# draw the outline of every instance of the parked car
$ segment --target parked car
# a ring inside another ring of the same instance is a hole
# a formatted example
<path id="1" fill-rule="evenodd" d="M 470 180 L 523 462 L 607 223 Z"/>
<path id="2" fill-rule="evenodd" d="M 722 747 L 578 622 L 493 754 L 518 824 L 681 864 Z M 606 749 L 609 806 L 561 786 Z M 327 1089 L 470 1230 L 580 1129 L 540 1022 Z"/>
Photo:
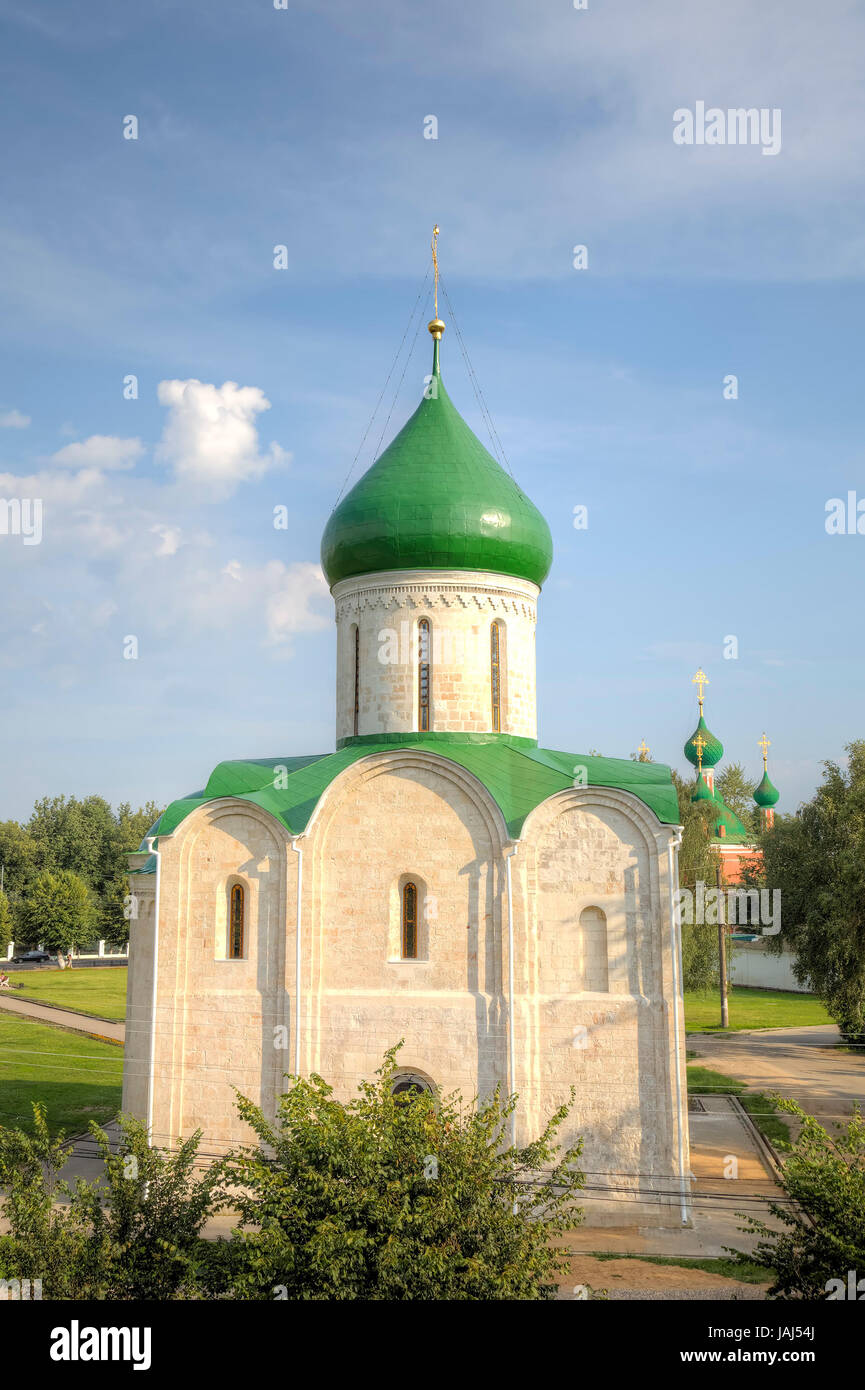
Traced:
<path id="1" fill-rule="evenodd" d="M 42 962 L 50 961 L 52 958 L 51 954 L 43 950 L 31 950 L 18 955 L 13 956 L 13 963 Z"/>

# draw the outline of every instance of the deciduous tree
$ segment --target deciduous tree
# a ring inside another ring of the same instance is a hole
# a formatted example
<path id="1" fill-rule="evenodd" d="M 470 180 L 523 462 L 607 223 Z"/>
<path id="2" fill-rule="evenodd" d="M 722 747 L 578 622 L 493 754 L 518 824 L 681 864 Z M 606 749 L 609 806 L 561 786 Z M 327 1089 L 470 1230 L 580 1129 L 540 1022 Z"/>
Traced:
<path id="1" fill-rule="evenodd" d="M 72 871 L 62 869 L 56 873 L 44 872 L 37 877 L 20 910 L 18 926 L 22 944 L 31 947 L 41 943 L 49 952 L 64 952 L 88 943 L 92 938 L 97 920 L 95 905 L 86 883 Z"/>
<path id="2" fill-rule="evenodd" d="M 865 739 L 847 745 L 848 765 L 845 771 L 833 761 L 824 763 L 824 780 L 812 799 L 762 837 L 766 883 L 781 890 L 782 921 L 781 940 L 796 954 L 794 969 L 798 979 L 819 995 L 845 1035 L 865 1041 Z"/>

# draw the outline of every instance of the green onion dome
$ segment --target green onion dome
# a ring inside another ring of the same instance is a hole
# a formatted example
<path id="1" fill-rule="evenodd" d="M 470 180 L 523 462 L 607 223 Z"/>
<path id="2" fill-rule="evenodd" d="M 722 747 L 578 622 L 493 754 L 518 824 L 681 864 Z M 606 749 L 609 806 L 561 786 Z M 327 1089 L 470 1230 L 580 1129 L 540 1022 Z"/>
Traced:
<path id="1" fill-rule="evenodd" d="M 714 800 L 712 792 L 701 773 L 698 778 L 693 792 L 691 798 L 691 802 L 710 801 Z"/>
<path id="2" fill-rule="evenodd" d="M 433 372 L 419 407 L 384 451 L 331 514 L 322 537 L 321 564 L 330 587 L 344 579 L 379 571 L 436 568 L 488 571 L 521 578 L 542 586 L 552 563 L 552 537 L 544 517 L 483 446 L 454 407 L 440 378 L 438 338 L 434 342 Z"/>
<path id="3" fill-rule="evenodd" d="M 763 778 L 753 793 L 753 797 L 758 806 L 765 808 L 772 807 L 779 799 L 780 793 L 774 786 L 769 778 L 767 770 L 764 770 Z"/>
<path id="4" fill-rule="evenodd" d="M 684 746 L 685 756 L 692 765 L 697 766 L 701 761 L 694 741 L 700 733 L 705 741 L 702 753 L 702 765 L 710 768 L 715 766 L 723 756 L 724 751 L 722 743 L 710 732 L 701 713 L 697 727 Z"/>

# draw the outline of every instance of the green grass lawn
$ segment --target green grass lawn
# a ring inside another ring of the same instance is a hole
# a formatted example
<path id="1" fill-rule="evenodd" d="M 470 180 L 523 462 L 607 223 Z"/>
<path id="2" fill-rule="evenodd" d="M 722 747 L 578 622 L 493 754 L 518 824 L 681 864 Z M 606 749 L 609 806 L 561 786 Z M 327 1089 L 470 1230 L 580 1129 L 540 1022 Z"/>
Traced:
<path id="1" fill-rule="evenodd" d="M 104 1124 L 120 1109 L 123 1051 L 121 1046 L 0 1012 L 0 1126 L 19 1126 L 32 1132 L 32 1102 L 40 1101 L 46 1104 L 51 1131 L 63 1129 L 71 1134 L 83 1131 L 91 1119 Z"/>
<path id="2" fill-rule="evenodd" d="M 729 1030 L 721 1030 L 719 994 L 717 990 L 704 992 L 688 991 L 684 997 L 686 1030 L 690 1032 L 730 1031 L 830 1024 L 832 1020 L 819 1000 L 814 995 L 732 986 L 729 996 Z"/>
<path id="3" fill-rule="evenodd" d="M 10 991 L 11 997 L 78 1010 L 122 1022 L 125 1017 L 126 999 L 127 967 L 86 968 L 66 970 L 10 971 L 10 981 L 24 987 Z"/>
<path id="4" fill-rule="evenodd" d="M 790 1130 L 788 1124 L 777 1111 L 777 1107 L 771 1098 L 760 1092 L 748 1091 L 745 1085 L 719 1072 L 695 1063 L 688 1063 L 687 1068 L 687 1083 L 689 1093 L 698 1095 L 723 1094 L 736 1095 L 762 1134 L 777 1150 L 790 1147 Z"/>

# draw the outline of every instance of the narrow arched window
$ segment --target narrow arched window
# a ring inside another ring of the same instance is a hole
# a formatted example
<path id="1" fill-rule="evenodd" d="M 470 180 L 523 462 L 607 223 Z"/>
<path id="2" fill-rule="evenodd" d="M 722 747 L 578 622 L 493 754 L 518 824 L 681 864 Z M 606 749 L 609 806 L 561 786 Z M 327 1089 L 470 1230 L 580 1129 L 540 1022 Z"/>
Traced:
<path id="1" fill-rule="evenodd" d="M 403 888 L 402 901 L 402 959 L 417 959 L 417 889 L 415 883 L 406 883 Z"/>
<path id="2" fill-rule="evenodd" d="M 356 624 L 353 629 L 354 639 L 353 665 L 354 669 L 353 714 L 353 734 L 357 737 L 359 730 L 359 629 Z"/>
<path id="3" fill-rule="evenodd" d="M 418 626 L 418 693 L 419 731 L 430 731 L 430 624 L 428 619 L 420 619 Z"/>
<path id="4" fill-rule="evenodd" d="M 236 884 L 231 887 L 230 898 L 229 929 L 229 946 L 228 955 L 230 959 L 241 959 L 244 955 L 244 890 L 241 885 Z"/>
<path id="5" fill-rule="evenodd" d="M 607 921 L 604 911 L 594 905 L 581 911 L 578 924 L 580 985 L 580 990 L 609 993 L 609 963 Z"/>
<path id="6" fill-rule="evenodd" d="M 501 623 L 497 621 L 491 625 L 490 678 L 491 690 L 492 729 L 496 732 L 501 732 L 501 660 L 502 656 Z"/>

